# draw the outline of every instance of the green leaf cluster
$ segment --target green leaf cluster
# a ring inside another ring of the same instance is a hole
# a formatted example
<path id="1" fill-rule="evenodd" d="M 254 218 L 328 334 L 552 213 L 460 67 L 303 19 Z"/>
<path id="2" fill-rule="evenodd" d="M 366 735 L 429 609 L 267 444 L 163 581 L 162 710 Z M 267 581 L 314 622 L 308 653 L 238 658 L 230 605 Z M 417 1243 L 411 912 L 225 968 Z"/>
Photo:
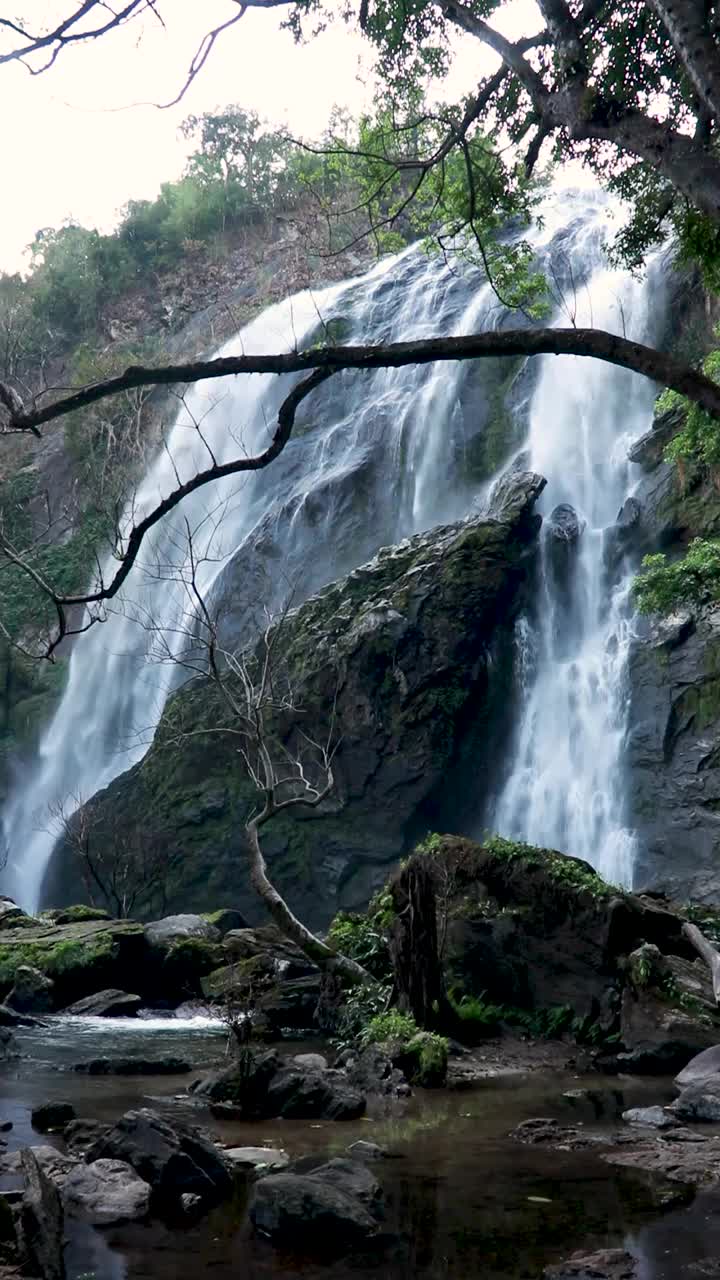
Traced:
<path id="1" fill-rule="evenodd" d="M 633 588 L 636 604 L 642 613 L 654 613 L 666 615 L 681 606 L 697 607 L 718 599 L 720 595 L 720 541 L 696 538 L 690 544 L 684 557 L 675 561 L 669 561 L 666 555 L 661 553 L 646 556 L 642 563 L 642 571 L 636 579 Z"/>

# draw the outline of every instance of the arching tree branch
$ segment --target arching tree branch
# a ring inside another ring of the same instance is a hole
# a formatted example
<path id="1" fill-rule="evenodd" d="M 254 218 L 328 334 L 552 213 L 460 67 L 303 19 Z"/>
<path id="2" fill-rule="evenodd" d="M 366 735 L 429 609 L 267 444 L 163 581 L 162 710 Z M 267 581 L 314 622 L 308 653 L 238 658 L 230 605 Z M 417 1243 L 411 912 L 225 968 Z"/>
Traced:
<path id="1" fill-rule="evenodd" d="M 30 409 L 20 408 L 8 414 L 8 426 L 17 430 L 31 430 L 125 390 L 145 386 L 184 384 L 242 374 L 290 374 L 325 370 L 327 375 L 346 369 L 368 370 L 502 356 L 572 355 L 596 358 L 641 374 L 690 398 L 713 416 L 720 418 L 720 387 L 700 371 L 659 350 L 598 328 L 550 328 L 493 330 L 472 335 L 363 346 L 327 346 L 285 353 L 235 356 L 156 367 L 131 366 L 121 375 L 90 385 L 43 407 Z"/>

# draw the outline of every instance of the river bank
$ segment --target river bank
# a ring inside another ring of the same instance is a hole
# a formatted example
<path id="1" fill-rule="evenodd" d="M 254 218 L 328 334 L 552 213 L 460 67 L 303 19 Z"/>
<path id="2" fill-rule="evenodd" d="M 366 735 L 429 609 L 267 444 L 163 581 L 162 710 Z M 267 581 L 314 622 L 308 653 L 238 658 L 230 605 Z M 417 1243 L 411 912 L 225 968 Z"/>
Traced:
<path id="1" fill-rule="evenodd" d="M 221 1025 L 179 1018 L 132 1024 L 124 1020 L 99 1032 L 96 1021 L 49 1019 L 41 1039 L 34 1028 L 17 1031 L 19 1058 L 3 1065 L 0 1087 L 2 1119 L 10 1122 L 8 1154 L 29 1144 L 63 1146 L 62 1138 L 34 1133 L 29 1116 L 37 1103 L 61 1099 L 72 1104 L 80 1117 L 110 1123 L 126 1110 L 147 1105 L 166 1117 L 200 1125 L 226 1147 L 267 1146 L 283 1149 L 290 1158 L 343 1154 L 358 1139 L 371 1140 L 390 1151 L 376 1170 L 385 1198 L 384 1229 L 394 1241 L 380 1259 L 357 1254 L 331 1262 L 278 1250 L 254 1234 L 247 1213 L 247 1187 L 199 1221 L 171 1225 L 156 1218 L 99 1230 L 68 1219 L 67 1280 L 140 1280 L 144 1277 L 247 1276 L 248 1280 L 382 1277 L 386 1280 L 406 1280 L 411 1276 L 452 1280 L 478 1275 L 491 1280 L 536 1278 L 574 1252 L 623 1247 L 642 1260 L 642 1280 L 668 1280 L 705 1274 L 720 1246 L 720 1194 L 677 1187 L 677 1208 L 664 1204 L 656 1183 L 637 1171 L 612 1168 L 591 1148 L 575 1150 L 520 1143 L 509 1135 L 526 1120 L 543 1115 L 598 1137 L 617 1131 L 626 1108 L 670 1101 L 674 1091 L 668 1078 L 584 1076 L 568 1068 L 569 1046 L 508 1042 L 505 1055 L 499 1041 L 484 1047 L 476 1061 L 489 1072 L 463 1089 L 415 1090 L 410 1099 L 370 1099 L 366 1116 L 346 1123 L 273 1119 L 254 1122 L 218 1119 L 186 1088 L 195 1073 L 225 1061 L 225 1037 Z M 87 1078 L 68 1069 L 91 1037 L 94 1049 L 142 1055 L 150 1030 L 156 1050 L 192 1057 L 193 1073 L 167 1077 Z M 288 1041 L 281 1047 L 285 1056 L 320 1046 L 315 1040 L 310 1047 Z M 13 1178 L 6 1175 L 0 1189 L 12 1186 Z"/>

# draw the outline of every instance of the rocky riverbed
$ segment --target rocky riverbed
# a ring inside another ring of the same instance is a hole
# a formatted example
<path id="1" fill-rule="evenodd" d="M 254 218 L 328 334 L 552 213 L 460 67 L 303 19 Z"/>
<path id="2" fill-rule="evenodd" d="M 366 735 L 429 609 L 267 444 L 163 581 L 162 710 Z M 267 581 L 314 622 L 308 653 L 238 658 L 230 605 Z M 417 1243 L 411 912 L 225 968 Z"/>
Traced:
<path id="1" fill-rule="evenodd" d="M 379 1238 L 334 1255 L 330 1271 L 327 1257 L 317 1256 L 317 1240 L 265 1239 L 253 1226 L 247 1207 L 256 1193 L 250 1164 L 242 1165 L 234 1193 L 199 1215 L 154 1211 L 129 1222 L 106 1225 L 89 1221 L 87 1212 L 67 1213 L 65 1258 L 68 1280 L 91 1276 L 100 1280 L 201 1275 L 294 1278 L 383 1276 L 388 1280 L 443 1276 L 455 1280 L 476 1274 L 494 1280 L 551 1275 L 667 1280 L 708 1274 L 720 1247 L 720 1198 L 712 1187 L 696 1194 L 692 1178 L 680 1181 L 613 1163 L 613 1157 L 667 1142 L 656 1130 L 629 1125 L 622 1117 L 627 1109 L 670 1104 L 676 1092 L 669 1079 L 579 1074 L 568 1065 L 574 1054 L 566 1044 L 535 1045 L 523 1040 L 489 1042 L 466 1062 L 462 1087 L 416 1091 L 407 1099 L 370 1098 L 364 1115 L 348 1122 L 288 1119 L 240 1120 L 211 1114 L 207 1100 L 187 1088 L 190 1080 L 225 1064 L 225 1036 L 216 1023 L 183 1017 L 145 1023 L 122 1019 L 100 1030 L 97 1020 L 48 1019 L 42 1039 L 34 1027 L 15 1031 L 18 1057 L 2 1067 L 0 1118 L 14 1127 L 5 1133 L 3 1191 L 19 1184 L 16 1152 L 29 1145 L 69 1152 L 82 1171 L 77 1119 L 68 1144 L 60 1133 L 38 1133 L 30 1116 L 41 1103 L 65 1101 L 84 1120 L 111 1127 L 123 1114 L 150 1109 L 168 1126 L 200 1126 L 223 1159 L 239 1148 L 265 1148 L 268 1197 L 276 1177 L 310 1180 L 318 1168 L 355 1161 L 368 1185 L 379 1183 L 382 1209 L 377 1225 Z M 68 1069 L 92 1041 L 93 1053 L 146 1057 L 149 1039 L 157 1053 L 192 1058 L 192 1071 L 173 1076 L 87 1077 Z M 284 1043 L 278 1048 L 285 1059 L 324 1048 L 320 1041 Z M 530 1120 L 547 1122 L 543 1140 L 518 1140 Z M 720 1125 L 688 1126 L 713 1147 Z M 358 1160 L 350 1151 L 359 1142 L 361 1155 L 375 1144 L 386 1158 Z M 574 1253 L 595 1258 L 591 1271 L 565 1261 Z"/>

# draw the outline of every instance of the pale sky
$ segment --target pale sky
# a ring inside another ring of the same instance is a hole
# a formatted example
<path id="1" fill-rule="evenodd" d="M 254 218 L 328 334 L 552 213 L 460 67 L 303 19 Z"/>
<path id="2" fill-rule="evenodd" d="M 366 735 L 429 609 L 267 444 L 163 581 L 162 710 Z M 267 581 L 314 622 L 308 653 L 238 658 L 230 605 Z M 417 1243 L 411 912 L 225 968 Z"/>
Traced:
<path id="1" fill-rule="evenodd" d="M 281 12 L 249 10 L 241 21 L 222 35 L 205 67 L 179 106 L 162 112 L 150 104 L 175 97 L 191 57 L 205 32 L 229 17 L 228 0 L 174 1 L 167 31 L 151 20 L 134 23 L 92 45 L 66 51 L 50 71 L 35 78 L 15 63 L 0 67 L 0 117 L 3 121 L 3 199 L 0 208 L 0 269 L 15 270 L 23 267 L 23 252 L 37 229 L 71 219 L 109 231 L 122 205 L 130 198 L 154 198 L 162 181 L 179 177 L 189 146 L 178 132 L 185 117 L 236 103 L 308 137 L 321 133 L 335 102 L 357 113 L 371 98 L 370 64 L 364 43 L 338 23 L 304 47 L 296 47 L 289 33 L 280 30 Z M 471 87 L 495 62 L 493 55 L 466 36 L 459 46 L 452 78 L 453 95 Z M 514 0 L 501 25 L 509 33 L 538 29 L 534 0 Z"/>

